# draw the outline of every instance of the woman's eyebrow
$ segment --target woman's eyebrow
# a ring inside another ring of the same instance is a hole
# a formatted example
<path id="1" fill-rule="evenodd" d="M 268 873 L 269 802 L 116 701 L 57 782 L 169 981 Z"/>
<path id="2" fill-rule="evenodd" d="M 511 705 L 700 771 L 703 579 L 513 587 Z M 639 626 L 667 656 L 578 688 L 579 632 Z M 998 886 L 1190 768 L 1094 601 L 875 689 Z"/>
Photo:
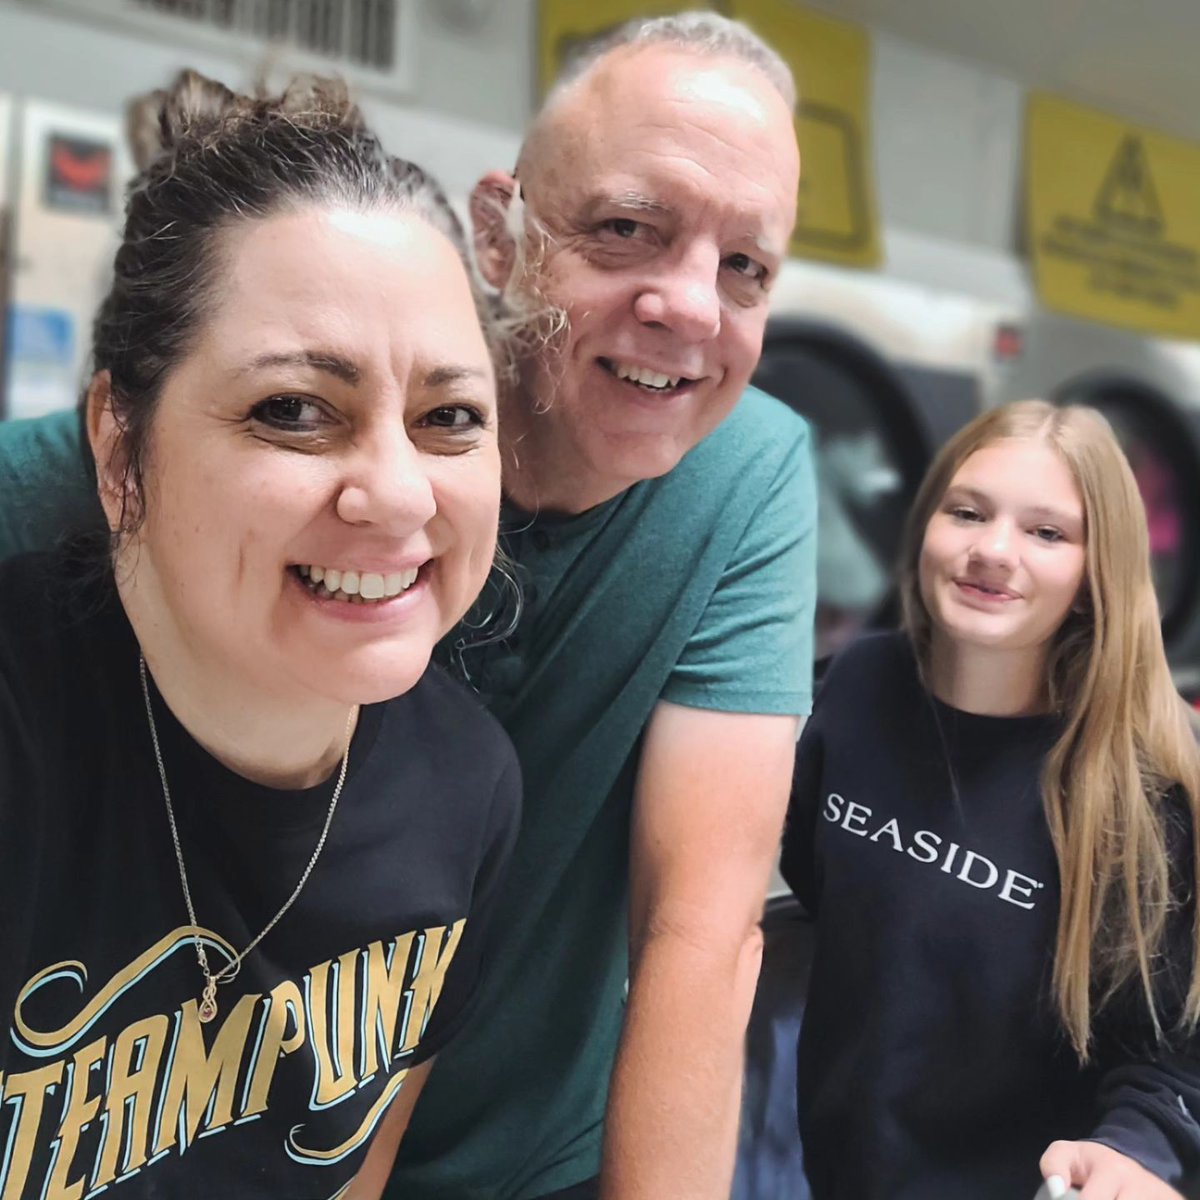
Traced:
<path id="1" fill-rule="evenodd" d="M 1080 514 L 1044 505 L 1036 505 L 1026 510 L 1028 516 L 1051 521 L 1065 525 L 1078 525 L 1082 523 L 1082 518 Z"/>
<path id="2" fill-rule="evenodd" d="M 423 378 L 423 386 L 430 388 L 440 387 L 463 380 L 472 381 L 476 380 L 487 381 L 489 377 L 488 372 L 482 368 L 473 366 L 445 364 L 434 368 Z"/>
<path id="3" fill-rule="evenodd" d="M 258 355 L 247 364 L 237 369 L 235 373 L 239 375 L 277 366 L 303 366 L 325 372 L 351 385 L 356 385 L 361 377 L 361 372 L 357 365 L 343 356 L 331 352 L 302 350 L 290 352 L 269 352 Z"/>

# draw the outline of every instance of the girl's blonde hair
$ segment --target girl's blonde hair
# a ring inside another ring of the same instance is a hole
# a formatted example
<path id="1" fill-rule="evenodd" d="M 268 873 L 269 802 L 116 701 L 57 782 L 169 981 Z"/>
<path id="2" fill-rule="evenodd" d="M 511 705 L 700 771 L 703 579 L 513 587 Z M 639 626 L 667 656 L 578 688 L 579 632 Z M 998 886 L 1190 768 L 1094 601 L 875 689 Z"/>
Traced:
<path id="1" fill-rule="evenodd" d="M 900 588 L 904 623 L 924 671 L 929 663 L 931 619 L 919 589 L 918 564 L 927 525 L 961 465 L 977 450 L 1002 439 L 1034 439 L 1052 448 L 1071 471 L 1083 503 L 1086 533 L 1085 593 L 1055 635 L 1045 667 L 1049 705 L 1064 718 L 1064 730 L 1045 761 L 1041 783 L 1046 814 L 1058 861 L 1062 892 L 1053 969 L 1053 994 L 1066 1030 L 1082 1062 L 1089 1058 L 1093 1017 L 1124 985 L 1137 981 L 1160 1039 L 1167 916 L 1173 902 L 1167 842 L 1168 792 L 1178 789 L 1189 809 L 1195 850 L 1200 779 L 1200 760 L 1187 706 L 1173 685 L 1163 646 L 1151 573 L 1145 513 L 1134 477 L 1107 421 L 1096 409 L 1027 400 L 985 412 L 956 434 L 940 451 L 922 483 L 910 514 L 900 561 Z M 1191 1029 L 1200 1017 L 1200 929 L 1193 923 L 1191 972 L 1179 1024 Z"/>

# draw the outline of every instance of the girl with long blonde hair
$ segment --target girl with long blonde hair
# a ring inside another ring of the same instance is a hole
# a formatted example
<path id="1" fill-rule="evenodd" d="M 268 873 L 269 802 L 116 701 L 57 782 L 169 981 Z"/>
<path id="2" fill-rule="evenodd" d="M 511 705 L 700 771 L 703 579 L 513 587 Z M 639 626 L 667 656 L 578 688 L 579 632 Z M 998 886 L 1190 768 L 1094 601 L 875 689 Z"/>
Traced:
<path id="1" fill-rule="evenodd" d="M 1173 687 L 1160 635 L 1143 509 L 1131 471 L 1105 419 L 1094 410 L 1027 401 L 984 413 L 950 440 L 932 465 L 913 505 L 899 574 L 905 628 L 863 639 L 833 663 L 799 748 L 783 873 L 818 924 L 812 980 L 799 1053 L 799 1108 L 806 1167 L 816 1199 L 1004 1200 L 1032 1194 L 1042 1175 L 1052 1196 L 1075 1186 L 1090 1200 L 1149 1200 L 1173 1196 L 1200 1169 L 1200 1066 L 1191 1057 L 1200 1005 L 1195 904 L 1200 761 L 1186 706 Z"/>

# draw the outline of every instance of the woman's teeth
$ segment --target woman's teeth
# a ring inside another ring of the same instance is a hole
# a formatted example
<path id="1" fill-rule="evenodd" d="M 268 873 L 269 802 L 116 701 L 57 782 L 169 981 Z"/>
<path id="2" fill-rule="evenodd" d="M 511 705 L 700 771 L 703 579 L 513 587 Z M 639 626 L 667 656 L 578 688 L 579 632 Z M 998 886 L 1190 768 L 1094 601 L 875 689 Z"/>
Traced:
<path id="1" fill-rule="evenodd" d="M 356 603 L 373 603 L 393 598 L 412 586 L 419 574 L 419 567 L 400 572 L 386 574 L 348 570 L 344 571 L 312 565 L 299 565 L 295 569 L 308 588 L 320 597 Z"/>

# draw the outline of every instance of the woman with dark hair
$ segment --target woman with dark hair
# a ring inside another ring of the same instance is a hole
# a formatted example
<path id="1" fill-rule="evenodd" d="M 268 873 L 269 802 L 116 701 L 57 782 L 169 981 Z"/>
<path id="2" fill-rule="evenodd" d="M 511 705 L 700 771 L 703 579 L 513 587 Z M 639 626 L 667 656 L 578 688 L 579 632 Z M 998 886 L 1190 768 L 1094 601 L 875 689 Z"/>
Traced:
<path id="1" fill-rule="evenodd" d="M 95 370 L 86 399 L 86 431 L 110 538 L 98 560 L 79 549 L 13 558 L 0 573 L 0 1196 L 376 1196 L 434 1053 L 463 1026 L 484 955 L 489 906 L 517 828 L 520 783 L 511 745 L 472 697 L 428 665 L 432 649 L 475 600 L 493 563 L 500 487 L 494 372 L 457 220 L 439 190 L 418 168 L 386 156 L 338 84 L 316 81 L 253 100 L 189 73 L 156 101 L 161 147 L 132 185 L 113 286 L 95 322 Z"/>
<path id="2" fill-rule="evenodd" d="M 1200 1072 L 1194 1035 L 1200 1011 L 1195 849 L 1200 763 L 1186 707 L 1172 685 L 1159 630 L 1145 517 L 1131 470 L 1106 422 L 1095 410 L 1029 401 L 984 413 L 948 442 L 932 465 L 915 502 L 901 566 L 904 630 L 863 639 L 834 661 L 800 745 L 784 854 L 784 875 L 816 921 L 816 948 L 799 1052 L 799 1109 L 806 1167 L 816 1200 L 1012 1200 L 1033 1194 L 1043 1175 L 1051 1197 L 1077 1186 L 1086 1200 L 1159 1200 L 1200 1169 Z"/>

